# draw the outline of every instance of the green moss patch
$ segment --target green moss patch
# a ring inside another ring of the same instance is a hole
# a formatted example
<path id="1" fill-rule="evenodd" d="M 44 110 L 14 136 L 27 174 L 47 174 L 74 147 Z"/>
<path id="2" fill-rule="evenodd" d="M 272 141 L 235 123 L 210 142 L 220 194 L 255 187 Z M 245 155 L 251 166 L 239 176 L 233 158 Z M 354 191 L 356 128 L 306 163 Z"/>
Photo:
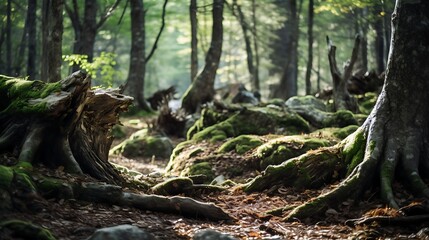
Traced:
<path id="1" fill-rule="evenodd" d="M 126 157 L 130 158 L 137 157 L 151 157 L 153 156 L 161 158 L 167 158 L 171 155 L 173 148 L 172 143 L 169 138 L 163 136 L 155 135 L 150 135 L 146 129 L 144 129 L 137 132 L 130 136 L 130 138 L 124 141 L 118 145 L 112 148 L 110 152 L 112 154 L 121 154 Z"/>
<path id="2" fill-rule="evenodd" d="M 61 91 L 61 85 L 59 82 L 53 83 L 47 83 L 40 81 L 32 81 L 0 75 L 0 93 L 7 95 L 8 102 L 0 105 L 0 112 L 9 113 L 39 113 L 43 112 L 47 110 L 47 102 L 41 100 L 54 93 Z M 42 101 L 29 101 L 38 99 Z"/>
<path id="3" fill-rule="evenodd" d="M 215 177 L 215 173 L 213 169 L 211 164 L 208 162 L 199 162 L 201 163 L 196 163 L 192 165 L 189 169 L 189 172 L 185 175 L 190 175 L 188 176 L 195 175 L 203 175 L 207 176 L 207 179 L 209 179 L 209 183 Z"/>
<path id="4" fill-rule="evenodd" d="M 252 135 L 242 135 L 240 136 L 239 136 L 229 140 L 223 144 L 221 146 L 218 150 L 218 152 L 225 153 L 225 152 L 234 151 L 239 154 L 244 154 L 244 153 L 261 145 L 264 143 L 260 136 Z"/>
<path id="5" fill-rule="evenodd" d="M 307 132 L 309 131 L 309 124 L 297 114 L 281 108 L 258 107 L 247 109 L 243 109 L 232 114 L 228 118 L 209 127 L 205 128 L 198 132 L 191 134 L 188 133 L 188 137 L 194 140 L 199 141 L 207 139 L 213 142 L 224 140 L 227 138 L 246 134 L 263 135 L 271 133 L 284 133 L 293 134 Z"/>
<path id="6" fill-rule="evenodd" d="M 277 138 L 270 141 L 262 145 L 258 148 L 256 152 L 256 156 L 260 161 L 260 165 L 261 169 L 265 168 L 269 165 L 276 165 L 281 163 L 287 160 L 305 153 L 310 150 L 330 145 L 329 141 L 323 139 L 313 138 L 308 137 L 301 135 L 297 136 L 289 136 Z"/>

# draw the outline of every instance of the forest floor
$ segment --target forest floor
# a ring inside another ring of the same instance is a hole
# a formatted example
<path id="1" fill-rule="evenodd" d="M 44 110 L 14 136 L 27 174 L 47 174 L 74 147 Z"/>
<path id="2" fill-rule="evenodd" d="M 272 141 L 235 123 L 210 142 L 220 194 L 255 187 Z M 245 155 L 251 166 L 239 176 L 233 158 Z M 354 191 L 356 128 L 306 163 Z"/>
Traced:
<path id="1" fill-rule="evenodd" d="M 327 186 L 323 189 L 299 191 L 292 188 L 274 187 L 261 193 L 247 194 L 239 190 L 210 193 L 199 192 L 192 196 L 194 199 L 206 202 L 211 202 L 221 207 L 235 219 L 229 222 L 217 222 L 188 218 L 178 215 L 139 210 L 131 208 L 69 200 L 48 199 L 48 204 L 43 204 L 43 208 L 37 212 L 24 211 L 17 213 L 4 214 L 0 213 L 0 219 L 18 219 L 30 221 L 48 229 L 59 239 L 86 239 L 98 228 L 113 226 L 123 224 L 131 224 L 142 228 L 153 234 L 159 239 L 190 239 L 199 230 L 208 228 L 229 234 L 239 239 L 424 239 L 424 235 L 416 234 L 426 226 L 414 223 L 400 225 L 382 226 L 377 224 L 349 227 L 344 223 L 349 219 L 359 218 L 375 209 L 384 210 L 384 206 L 379 201 L 377 196 L 367 196 L 356 205 L 351 202 L 345 202 L 337 209 L 329 209 L 323 218 L 292 222 L 282 222 L 282 216 L 274 216 L 265 214 L 266 211 L 287 206 L 295 206 L 332 188 L 334 186 Z M 146 174 L 156 171 L 162 171 L 169 159 L 129 159 L 122 157 L 112 157 L 111 161 L 129 168 Z M 184 139 L 173 139 L 176 144 Z M 142 126 L 135 125 L 136 130 Z M 397 192 L 402 187 L 398 186 Z M 129 133 L 133 132 L 131 127 Z M 4 239 L 0 234 L 0 239 Z"/>

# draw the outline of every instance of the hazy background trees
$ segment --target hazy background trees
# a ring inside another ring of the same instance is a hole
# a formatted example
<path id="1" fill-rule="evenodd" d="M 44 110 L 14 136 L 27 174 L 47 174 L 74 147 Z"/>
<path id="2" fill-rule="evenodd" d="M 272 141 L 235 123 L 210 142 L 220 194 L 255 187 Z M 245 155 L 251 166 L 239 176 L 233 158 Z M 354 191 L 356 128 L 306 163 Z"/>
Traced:
<path id="1" fill-rule="evenodd" d="M 325 38 L 328 34 L 338 47 L 337 60 L 340 64 L 348 59 L 357 33 L 363 37 L 359 62 L 355 67 L 355 71 L 375 70 L 378 74 L 384 70 L 389 46 L 390 32 L 390 15 L 394 5 L 393 0 L 377 1 L 332 0 L 328 1 L 292 0 L 285 1 L 275 0 L 257 1 L 251 0 L 226 0 L 231 7 L 225 7 L 223 23 L 224 32 L 222 53 L 214 87 L 219 88 L 228 84 L 243 83 L 249 89 L 259 89 L 264 99 L 270 96 L 286 98 L 296 94 L 314 93 L 319 89 L 331 85 Z M 53 51 L 59 56 L 68 56 L 67 61 L 62 61 L 62 78 L 71 72 L 70 65 L 81 62 L 96 62 L 94 68 L 96 85 L 124 85 L 129 75 L 132 32 L 131 23 L 131 4 L 126 0 L 91 1 L 77 0 L 64 0 L 62 13 L 63 21 L 62 48 Z M 202 70 L 206 54 L 210 46 L 212 21 L 211 17 L 212 7 L 212 0 L 176 0 L 168 3 L 165 16 L 165 27 L 152 58 L 145 66 L 143 96 L 150 94 L 159 89 L 175 85 L 180 95 L 184 92 L 198 72 Z M 3 16 L 0 20 L 0 74 L 27 76 L 31 79 L 41 79 L 43 58 L 42 41 L 46 34 L 43 23 L 42 9 L 48 0 L 11 1 L 0 2 L 0 12 Z M 164 1 L 152 0 L 144 0 L 145 24 L 145 52 L 150 52 L 162 24 L 161 18 Z M 191 51 L 192 36 L 197 43 L 197 48 Z M 88 56 L 79 58 L 71 54 L 84 54 Z M 196 24 L 196 28 L 191 29 L 191 19 Z M 195 54 L 191 63 L 191 52 Z M 196 6 L 190 6 L 194 1 Z"/>

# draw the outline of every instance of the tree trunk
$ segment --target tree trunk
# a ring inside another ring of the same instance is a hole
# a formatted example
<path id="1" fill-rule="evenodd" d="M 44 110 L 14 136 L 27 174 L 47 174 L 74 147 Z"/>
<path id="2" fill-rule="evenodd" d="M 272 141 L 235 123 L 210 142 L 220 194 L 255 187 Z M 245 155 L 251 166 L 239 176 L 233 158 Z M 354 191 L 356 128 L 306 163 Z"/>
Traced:
<path id="1" fill-rule="evenodd" d="M 147 111 L 151 110 L 144 98 L 144 82 L 146 69 L 145 48 L 145 19 L 144 4 L 142 0 L 130 0 L 131 14 L 131 30 L 132 34 L 130 56 L 130 64 L 127 82 L 126 81 L 125 89 L 128 94 L 134 98 L 139 108 Z"/>
<path id="2" fill-rule="evenodd" d="M 286 3 L 285 7 L 286 9 L 287 19 L 284 27 L 287 32 L 287 42 L 285 42 L 286 46 L 285 45 L 286 51 L 285 56 L 287 56 L 286 62 L 283 68 L 282 76 L 280 80 L 279 87 L 275 89 L 272 95 L 273 97 L 287 99 L 293 96 L 297 96 L 297 85 L 298 63 L 298 51 L 299 29 L 299 12 L 297 4 L 297 0 L 291 0 Z M 300 0 L 300 5 L 302 2 Z"/>
<path id="3" fill-rule="evenodd" d="M 28 22 L 28 44 L 27 71 L 27 75 L 30 77 L 28 78 L 33 80 L 36 79 L 36 62 L 37 46 L 36 25 L 36 16 L 37 4 L 37 0 L 28 0 L 27 20 Z"/>
<path id="4" fill-rule="evenodd" d="M 313 28 L 314 8 L 314 0 L 309 0 L 308 15 L 308 53 L 307 66 L 305 78 L 306 88 L 306 95 L 311 95 L 311 76 L 313 61 Z"/>
<path id="5" fill-rule="evenodd" d="M 58 82 L 61 78 L 62 49 L 63 20 L 63 14 L 62 16 L 64 2 L 61 0 L 56 1 L 50 0 L 43 0 L 42 16 L 42 30 L 43 34 L 42 39 L 42 65 L 41 76 L 44 81 L 51 82 Z"/>
<path id="6" fill-rule="evenodd" d="M 373 13 L 375 16 L 375 20 L 373 25 L 375 33 L 374 45 L 375 51 L 375 56 L 377 73 L 378 75 L 385 71 L 385 44 L 383 28 L 383 17 L 381 16 L 382 8 L 381 3 L 379 3 L 374 6 Z"/>
<path id="7" fill-rule="evenodd" d="M 334 109 L 335 111 L 342 110 L 349 110 L 353 112 L 357 112 L 358 110 L 357 104 L 355 100 L 352 95 L 348 92 L 347 86 L 347 82 L 352 75 L 353 67 L 358 57 L 359 50 L 360 44 L 360 38 L 357 34 L 355 41 L 354 47 L 353 47 L 351 59 L 344 65 L 344 71 L 342 74 L 339 70 L 336 61 L 336 47 L 330 40 L 327 36 L 328 52 L 328 56 L 330 69 L 333 81 L 333 87 Z"/>
<path id="8" fill-rule="evenodd" d="M 190 11 L 191 34 L 191 82 L 193 82 L 198 72 L 198 43 L 197 30 L 198 26 L 197 15 L 197 1 L 195 0 L 191 0 L 190 5 L 189 11 Z"/>
<path id="9" fill-rule="evenodd" d="M 223 28 L 222 24 L 223 16 L 223 0 L 213 0 L 213 9 L 212 13 L 213 19 L 212 35 L 211 44 L 206 56 L 204 69 L 197 77 L 183 96 L 182 108 L 189 113 L 194 113 L 201 104 L 211 101 L 214 95 L 214 85 L 216 74 L 219 64 L 222 50 L 223 34 Z"/>
<path id="10" fill-rule="evenodd" d="M 11 27 L 12 29 L 11 22 L 11 0 L 9 0 L 7 1 L 6 20 L 6 26 L 5 30 L 6 36 L 6 74 L 11 75 L 12 71 L 12 38 L 11 33 L 12 35 Z"/>
<path id="11" fill-rule="evenodd" d="M 237 4 L 237 0 L 233 0 L 232 10 L 233 14 L 237 19 L 241 27 L 243 34 L 244 41 L 245 45 L 245 49 L 247 57 L 247 64 L 248 70 L 250 77 L 250 81 L 252 84 L 252 89 L 256 89 L 255 79 L 255 75 L 254 77 L 255 70 L 253 57 L 253 53 L 250 34 L 249 32 L 251 31 L 249 24 L 246 21 L 245 17 L 241 9 L 241 6 Z"/>
<path id="12" fill-rule="evenodd" d="M 260 87 L 259 70 L 260 61 L 259 58 L 259 52 L 258 39 L 257 28 L 256 9 L 256 4 L 255 0 L 252 0 L 252 18 L 253 26 L 252 30 L 253 34 L 254 52 L 255 64 L 254 71 L 253 75 L 254 79 L 253 91 L 260 91 Z"/>
<path id="13" fill-rule="evenodd" d="M 299 177 L 305 182 L 310 184 L 320 179 L 321 175 L 313 164 L 328 166 L 325 171 L 334 171 L 344 178 L 334 189 L 297 207 L 288 214 L 285 220 L 291 220 L 295 218 L 303 219 L 324 213 L 328 208 L 335 207 L 348 199 L 357 199 L 375 183 L 379 184 L 380 194 L 383 201 L 391 207 L 398 208 L 402 203 L 407 204 L 403 200 L 394 198 L 392 187 L 393 181 L 400 180 L 405 188 L 417 197 L 429 198 L 429 188 L 420 176 L 429 171 L 429 161 L 427 157 L 429 148 L 429 110 L 425 105 L 429 100 L 429 80 L 429 74 L 427 70 L 429 50 L 429 27 L 428 23 L 429 1 L 411 1 L 397 0 L 395 10 L 392 19 L 393 33 L 391 42 L 392 46 L 387 67 L 385 83 L 375 106 L 373 110 L 363 125 L 353 134 L 331 149 L 322 149 L 285 162 L 281 165 L 295 166 L 301 169 L 291 168 L 282 172 L 283 176 L 290 176 L 294 174 Z M 335 160 L 335 156 L 340 157 L 337 162 L 329 166 L 329 162 Z M 256 179 L 246 186 L 247 188 L 260 181 Z M 321 156 L 318 161 L 311 161 L 317 154 Z M 267 178 L 268 173 L 264 173 L 259 179 Z M 311 159 L 308 163 L 304 158 Z M 328 154 L 320 155 L 323 151 Z M 334 169 L 342 165 L 341 169 Z M 291 180 L 300 180 L 296 178 Z"/>

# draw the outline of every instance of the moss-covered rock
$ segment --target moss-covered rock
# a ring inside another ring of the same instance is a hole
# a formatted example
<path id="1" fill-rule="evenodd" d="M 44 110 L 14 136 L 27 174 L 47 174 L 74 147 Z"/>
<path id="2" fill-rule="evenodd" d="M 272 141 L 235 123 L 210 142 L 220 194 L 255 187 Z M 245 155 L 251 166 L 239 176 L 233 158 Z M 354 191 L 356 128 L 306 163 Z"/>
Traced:
<path id="1" fill-rule="evenodd" d="M 146 128 L 137 132 L 130 136 L 130 138 L 124 141 L 118 145 L 111 149 L 110 154 L 121 154 L 126 157 L 130 158 L 137 157 L 151 157 L 153 156 L 161 158 L 166 158 L 170 156 L 172 152 L 173 148 L 172 141 L 168 138 L 163 136 L 157 135 L 150 135 Z"/>
<path id="2" fill-rule="evenodd" d="M 232 113 L 224 112 L 219 112 L 213 109 L 209 108 L 204 108 L 201 113 L 201 115 L 189 129 L 187 133 L 187 139 L 191 139 L 194 134 L 206 128 L 215 124 L 223 121 L 228 118 L 231 114 Z"/>
<path id="3" fill-rule="evenodd" d="M 311 133 L 310 136 L 315 137 L 322 138 L 331 142 L 336 143 L 342 140 L 357 130 L 359 126 L 357 125 L 351 125 L 341 128 L 325 128 L 319 129 Z"/>
<path id="4" fill-rule="evenodd" d="M 184 177 L 178 177 L 170 179 L 169 179 L 154 186 L 151 189 L 154 194 L 165 195 L 174 195 L 182 193 L 193 186 L 193 182 L 190 178 Z"/>
<path id="5" fill-rule="evenodd" d="M 368 92 L 370 93 L 366 93 L 362 98 L 358 99 L 358 101 L 359 111 L 364 114 L 368 115 L 372 110 L 377 100 L 378 96 L 376 93 Z"/>
<path id="6" fill-rule="evenodd" d="M 264 144 L 257 148 L 256 152 L 256 156 L 260 161 L 260 168 L 265 169 L 269 165 L 276 165 L 281 163 L 287 160 L 305 153 L 310 150 L 330 145 L 329 141 L 322 139 L 316 138 L 312 138 L 301 135 L 296 136 L 289 136 L 273 139 Z"/>
<path id="7" fill-rule="evenodd" d="M 18 220 L 6 220 L 8 221 L 4 221 L 0 222 L 0 230 L 6 229 L 7 229 L 12 232 L 12 235 L 21 239 L 47 240 L 55 240 L 55 238 L 49 230 L 29 222 Z M 1 231 L 0 231 L 0 236 L 1 234 L 2 236 Z"/>
<path id="8" fill-rule="evenodd" d="M 193 164 L 189 169 L 189 172 L 185 173 L 185 174 L 189 176 L 194 175 L 203 175 L 207 176 L 207 179 L 209 179 L 209 182 L 214 179 L 215 175 L 215 171 L 213 169 L 212 165 L 208 162 L 201 162 Z"/>
<path id="9" fill-rule="evenodd" d="M 339 110 L 339 111 L 327 114 L 326 118 L 323 120 L 322 125 L 324 127 L 345 127 L 351 125 L 357 125 L 358 123 L 354 116 L 354 115 L 351 111 L 345 110 Z"/>
<path id="10" fill-rule="evenodd" d="M 243 154 L 248 151 L 257 147 L 263 144 L 264 142 L 260 136 L 254 135 L 241 135 L 239 136 L 229 140 L 223 144 L 221 146 L 218 150 L 218 152 L 224 153 L 235 150 L 234 151 L 239 154 Z"/>
<path id="11" fill-rule="evenodd" d="M 213 142 L 223 140 L 230 137 L 234 137 L 245 134 L 263 135 L 270 133 L 274 133 L 293 134 L 307 132 L 309 131 L 309 124 L 297 114 L 278 107 L 273 108 L 267 107 L 253 107 L 248 109 L 243 109 L 234 113 L 224 120 L 205 128 L 198 132 L 192 132 L 192 134 L 188 133 L 188 137 L 194 140 L 199 141 L 207 139 Z M 210 109 L 205 111 L 211 111 Z"/>
<path id="12" fill-rule="evenodd" d="M 326 112 L 327 110 L 326 104 L 321 100 L 316 98 L 316 97 L 309 95 L 305 95 L 307 96 L 295 96 L 290 98 L 285 102 L 286 106 L 292 109 L 305 107 L 308 108 L 315 109 Z"/>

